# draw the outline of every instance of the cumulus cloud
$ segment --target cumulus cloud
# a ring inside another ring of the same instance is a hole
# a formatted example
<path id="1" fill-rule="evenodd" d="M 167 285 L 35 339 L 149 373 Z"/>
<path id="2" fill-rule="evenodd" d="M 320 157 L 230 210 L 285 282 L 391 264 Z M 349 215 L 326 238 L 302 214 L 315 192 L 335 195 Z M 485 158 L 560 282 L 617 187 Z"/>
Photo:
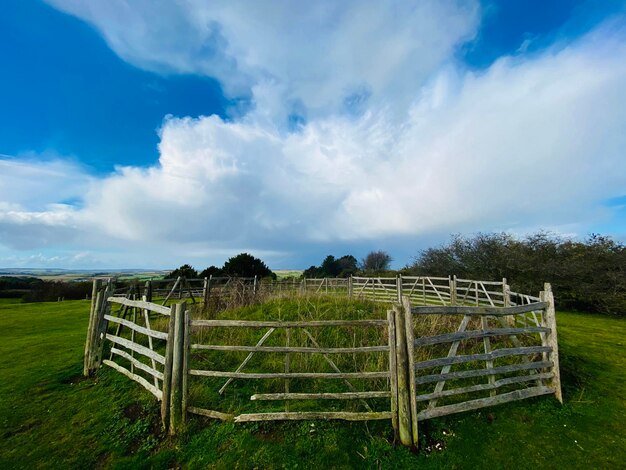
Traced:
<path id="1" fill-rule="evenodd" d="M 102 3 L 56 0 L 52 3 L 93 23 L 122 57 L 140 66 L 208 74 L 218 77 L 231 92 L 250 92 L 257 107 L 236 121 L 215 116 L 166 117 L 160 130 L 159 162 L 150 168 L 124 167 L 104 178 L 89 178 L 77 167 L 66 171 L 85 193 L 82 208 L 61 206 L 29 207 L 57 201 L 45 190 L 39 199 L 15 201 L 7 192 L 1 196 L 14 205 L 0 206 L 1 241 L 17 246 L 15 232 L 31 226 L 33 234 L 53 227 L 91 234 L 90 243 L 115 252 L 123 242 L 137 260 L 159 247 L 165 259 L 221 259 L 245 248 L 284 261 L 284 252 L 318 244 L 376 243 L 397 238 L 491 229 L 521 231 L 542 227 L 583 230 L 611 213 L 600 201 L 623 195 L 626 187 L 626 108 L 617 104 L 626 102 L 626 44 L 623 20 L 608 24 L 573 42 L 558 44 L 537 54 L 501 58 L 485 71 L 471 72 L 453 60 L 454 47 L 475 33 L 477 8 L 470 2 L 424 2 L 415 7 L 382 8 L 375 5 L 277 2 L 274 11 L 243 11 L 238 2 L 210 7 L 191 1 L 160 19 L 149 15 L 143 2 L 123 3 L 118 10 Z M 306 118 L 288 132 L 283 119 L 297 102 Z M 295 5 L 310 11 L 295 15 Z"/>
<path id="2" fill-rule="evenodd" d="M 396 106 L 412 96 L 421 82 L 439 66 L 450 59 L 455 47 L 475 34 L 479 21 L 478 1 L 472 0 L 425 0 L 418 2 L 364 2 L 359 0 L 300 2 L 278 0 L 270 3 L 242 1 L 214 2 L 195 0 L 180 2 L 138 0 L 129 3 L 123 0 L 108 1 L 50 0 L 53 5 L 90 23 L 101 32 L 110 47 L 126 60 L 138 66 L 158 71 L 205 74 L 217 78 L 229 95 L 253 95 L 259 113 L 274 119 L 285 118 L 290 112 L 305 112 L 309 117 L 339 111 L 356 99 L 371 96 L 372 102 L 387 102 L 393 95 Z"/>

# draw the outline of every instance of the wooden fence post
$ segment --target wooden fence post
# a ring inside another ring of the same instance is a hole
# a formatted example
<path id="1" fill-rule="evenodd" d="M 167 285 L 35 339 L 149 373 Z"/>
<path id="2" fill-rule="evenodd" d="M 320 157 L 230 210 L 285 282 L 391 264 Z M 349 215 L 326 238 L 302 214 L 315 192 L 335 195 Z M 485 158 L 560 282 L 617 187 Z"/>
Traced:
<path id="1" fill-rule="evenodd" d="M 507 279 L 503 278 L 502 282 L 503 302 L 503 307 L 506 308 L 511 306 L 510 292 L 510 287 L 507 283 Z M 506 317 L 507 322 L 511 327 L 515 327 L 515 316 L 511 315 Z"/>
<path id="2" fill-rule="evenodd" d="M 190 311 L 185 309 L 184 312 L 183 346 L 182 363 L 182 393 L 181 404 L 182 422 L 187 422 L 188 386 L 190 354 L 191 352 L 190 344 L 191 326 L 191 315 Z"/>
<path id="3" fill-rule="evenodd" d="M 208 286 L 209 278 L 207 277 L 205 277 L 203 283 L 203 287 L 202 296 L 205 309 L 208 304 Z"/>
<path id="4" fill-rule="evenodd" d="M 388 330 L 389 358 L 390 384 L 390 395 L 391 393 L 390 405 L 392 416 L 392 427 L 394 431 L 394 442 L 398 437 L 399 430 L 398 419 L 398 372 L 397 368 L 396 335 L 395 314 L 394 310 L 387 310 Z"/>
<path id="5" fill-rule="evenodd" d="M 115 283 L 114 279 L 109 279 L 103 293 L 100 307 L 97 311 L 97 315 L 95 320 L 96 332 L 95 340 L 92 357 L 91 372 L 92 374 L 101 366 L 103 355 L 106 333 L 108 326 L 108 321 L 104 317 L 110 313 L 111 309 L 111 305 L 107 299 L 115 293 Z"/>
<path id="6" fill-rule="evenodd" d="M 450 296 L 450 305 L 455 306 L 457 305 L 457 278 L 455 274 L 454 276 L 450 277 L 449 275 Z"/>
<path id="7" fill-rule="evenodd" d="M 254 276 L 253 287 L 253 293 L 256 294 L 257 292 L 257 275 Z"/>
<path id="8" fill-rule="evenodd" d="M 561 404 L 563 401 L 561 387 L 559 363 L 559 356 L 557 336 L 557 330 L 554 298 L 550 283 L 544 283 L 544 290 L 540 294 L 541 301 L 548 303 L 543 316 L 543 320 L 544 326 L 550 328 L 550 332 L 546 336 L 546 345 L 552 348 L 550 355 L 552 363 L 552 374 L 553 372 L 552 385 L 556 398 Z"/>
<path id="9" fill-rule="evenodd" d="M 161 411 L 161 416 L 163 428 L 166 430 L 169 428 L 170 416 L 171 390 L 172 386 L 172 373 L 174 341 L 176 319 L 177 309 L 175 304 L 170 307 L 170 312 L 168 330 L 168 336 L 165 353 L 165 360 L 163 376 Z"/>
<path id="10" fill-rule="evenodd" d="M 145 296 L 146 301 L 148 302 L 152 302 L 152 284 L 151 280 L 147 280 L 145 284 L 143 296 Z"/>
<path id="11" fill-rule="evenodd" d="M 393 308 L 396 331 L 396 355 L 397 379 L 398 397 L 397 401 L 398 413 L 398 428 L 401 443 L 406 446 L 413 446 L 412 427 L 410 397 L 409 370 L 405 322 L 405 318 L 400 305 L 396 304 Z"/>
<path id="12" fill-rule="evenodd" d="M 99 291 L 100 283 L 98 279 L 94 279 L 93 281 L 90 312 L 87 334 L 84 353 L 84 363 L 83 376 L 90 376 L 92 352 L 94 346 L 95 338 L 96 312 L 99 308 L 102 299 L 102 295 Z"/>
<path id="13" fill-rule="evenodd" d="M 172 363 L 170 399 L 170 426 L 169 433 L 172 435 L 177 433 L 180 429 L 183 418 L 183 387 L 184 349 L 185 321 L 186 303 L 180 303 L 175 305 L 175 315 L 174 332 L 172 344 Z"/>
<path id="14" fill-rule="evenodd" d="M 402 297 L 402 304 L 405 321 L 408 367 L 409 393 L 409 401 L 411 417 L 411 426 L 413 446 L 417 447 L 418 443 L 418 429 L 417 406 L 416 398 L 417 396 L 417 389 L 415 375 L 414 348 L 415 343 L 414 334 L 414 328 L 410 300 L 407 296 Z"/>
<path id="15" fill-rule="evenodd" d="M 353 278 L 351 274 L 348 279 L 348 297 L 351 298 L 353 297 Z"/>
<path id="16" fill-rule="evenodd" d="M 402 276 L 400 275 L 398 275 L 396 279 L 397 303 L 402 303 Z"/>

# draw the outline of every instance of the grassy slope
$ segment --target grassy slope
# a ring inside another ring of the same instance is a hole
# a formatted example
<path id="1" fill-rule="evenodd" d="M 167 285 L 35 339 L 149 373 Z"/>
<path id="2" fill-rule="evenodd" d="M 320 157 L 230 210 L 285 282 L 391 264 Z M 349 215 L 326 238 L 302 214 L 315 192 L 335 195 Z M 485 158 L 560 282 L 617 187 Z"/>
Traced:
<path id="1" fill-rule="evenodd" d="M 476 468 L 488 465 L 494 468 L 620 467 L 626 459 L 626 359 L 623 352 L 626 335 L 626 321 L 617 319 L 560 312 L 558 318 L 565 403 L 562 408 L 550 396 L 421 423 L 421 450 L 416 454 L 388 443 L 389 423 L 342 423 L 314 422 L 236 425 L 193 418 L 187 433 L 174 441 L 158 433 L 158 407 L 153 398 L 139 386 L 108 369 L 102 371 L 96 380 L 80 380 L 83 343 L 89 305 L 84 301 L 38 304 L 13 304 L 2 300 L 0 309 L 0 468 L 67 467 L 146 467 L 165 468 L 176 465 L 197 468 L 208 466 L 224 468 L 416 467 Z M 438 444 L 445 450 L 427 452 Z"/>

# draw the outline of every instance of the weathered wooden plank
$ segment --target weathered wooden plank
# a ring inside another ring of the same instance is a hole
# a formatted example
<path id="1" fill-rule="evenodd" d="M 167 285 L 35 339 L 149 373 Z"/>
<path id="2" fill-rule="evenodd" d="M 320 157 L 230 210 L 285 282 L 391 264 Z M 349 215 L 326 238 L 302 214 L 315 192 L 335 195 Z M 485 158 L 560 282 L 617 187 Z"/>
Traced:
<path id="1" fill-rule="evenodd" d="M 387 315 L 389 324 L 388 329 L 388 340 L 390 348 L 389 353 L 390 386 L 390 401 L 392 416 L 392 426 L 394 430 L 394 440 L 398 435 L 399 430 L 398 423 L 398 403 L 397 364 L 396 355 L 397 357 L 396 346 L 396 328 L 393 310 L 388 310 Z"/>
<path id="2" fill-rule="evenodd" d="M 396 329 L 396 352 L 398 399 L 397 403 L 398 409 L 398 421 L 399 435 L 401 443 L 406 446 L 413 446 L 411 414 L 409 374 L 408 356 L 405 321 L 406 319 L 400 306 L 396 304 L 393 307 Z"/>
<path id="3" fill-rule="evenodd" d="M 323 357 L 325 360 L 334 371 L 341 374 L 341 371 L 335 363 L 327 354 L 323 354 Z M 302 330 L 312 343 L 314 346 L 319 348 L 320 346 L 314 337 L 306 328 Z M 356 392 L 356 388 L 352 384 L 350 381 L 344 378 L 343 380 L 346 385 L 351 391 Z M 361 400 L 362 403 L 368 411 L 372 411 L 372 410 L 368 403 L 364 400 Z"/>
<path id="4" fill-rule="evenodd" d="M 450 358 L 456 356 L 460 341 L 457 340 L 451 344 L 447 357 Z M 467 315 L 463 317 L 463 318 L 457 330 L 457 334 L 458 333 L 464 332 L 471 318 L 471 317 Z M 436 385 L 435 392 L 440 392 L 445 386 L 445 381 L 439 381 Z M 449 372 L 451 368 L 451 365 L 444 365 L 441 370 L 441 374 L 445 374 Z M 434 408 L 436 405 L 436 400 L 432 400 L 427 407 Z"/>
<path id="5" fill-rule="evenodd" d="M 162 388 L 163 392 L 163 399 L 161 405 L 161 416 L 163 428 L 166 429 L 169 427 L 169 420 L 171 396 L 171 380 L 173 356 L 173 342 L 169 339 L 166 345 L 164 369 L 164 375 Z M 175 309 L 169 318 L 168 329 L 168 338 L 173 338 L 175 330 Z"/>
<path id="6" fill-rule="evenodd" d="M 190 349 L 190 343 L 191 325 L 190 327 L 191 316 L 189 311 L 185 309 L 183 325 L 184 326 L 183 335 L 183 339 L 182 370 L 182 390 L 181 409 L 183 422 L 186 422 L 187 418 L 188 398 L 188 392 L 189 386 L 188 382 L 189 374 L 188 375 L 189 367 L 189 362 L 191 350 Z"/>
<path id="7" fill-rule="evenodd" d="M 485 337 L 506 336 L 531 333 L 550 332 L 550 328 L 544 327 L 525 327 L 523 328 L 495 328 L 484 330 L 476 330 L 444 334 L 435 336 L 418 338 L 415 342 L 415 346 L 420 346 L 438 344 L 470 339 L 481 339 Z"/>
<path id="8" fill-rule="evenodd" d="M 541 386 L 519 390 L 491 397 L 472 400 L 456 404 L 443 406 L 432 409 L 427 409 L 420 412 L 418 416 L 420 420 L 428 419 L 447 415 L 496 405 L 512 401 L 525 399 L 537 396 L 555 393 L 550 387 Z"/>
<path id="9" fill-rule="evenodd" d="M 483 307 L 461 306 L 420 306 L 412 307 L 412 313 L 417 314 L 435 314 L 458 315 L 476 315 L 503 316 L 514 315 L 534 311 L 542 310 L 547 306 L 547 302 L 537 302 L 531 304 L 508 307 Z"/>
<path id="10" fill-rule="evenodd" d="M 183 370 L 184 340 L 185 318 L 186 305 L 179 303 L 174 306 L 174 316 L 175 320 L 174 335 L 170 340 L 173 345 L 173 350 L 171 384 L 170 417 L 170 423 L 169 432 L 171 435 L 175 434 L 180 430 L 182 423 L 182 385 L 184 372 Z"/>
<path id="11" fill-rule="evenodd" d="M 167 340 L 167 333 L 143 327 L 129 320 L 109 315 L 105 315 L 104 318 L 109 321 L 114 323 L 123 325 L 127 327 L 132 330 L 154 338 Z"/>
<path id="12" fill-rule="evenodd" d="M 170 298 L 175 292 L 176 289 L 181 281 L 182 277 L 180 276 L 179 276 L 173 286 L 171 290 L 166 297 L 162 304 L 164 306 Z"/>
<path id="13" fill-rule="evenodd" d="M 552 348 L 543 346 L 534 346 L 530 347 L 506 348 L 497 349 L 485 354 L 478 354 L 455 356 L 430 360 L 418 362 L 415 365 L 416 370 L 455 364 L 477 361 L 493 360 L 498 358 L 539 353 L 549 352 Z"/>
<path id="14" fill-rule="evenodd" d="M 443 380 L 454 380 L 492 375 L 522 371 L 547 368 L 552 366 L 552 362 L 548 361 L 540 361 L 536 362 L 533 362 L 496 367 L 492 369 L 476 369 L 452 372 L 444 374 L 435 374 L 416 377 L 416 383 L 421 384 L 436 382 Z"/>
<path id="15" fill-rule="evenodd" d="M 481 384 L 470 386 L 457 388 L 419 395 L 416 398 L 417 401 L 423 401 L 437 399 L 456 395 L 476 392 L 493 390 L 504 386 L 522 383 L 531 381 L 535 381 L 538 379 L 548 379 L 552 377 L 553 373 L 543 373 L 541 374 L 532 374 L 524 376 L 509 377 L 497 380 L 492 384 Z"/>
<path id="16" fill-rule="evenodd" d="M 278 353 L 315 353 L 334 354 L 357 353 L 388 352 L 389 345 L 370 346 L 366 346 L 350 348 L 324 348 L 306 347 L 254 346 L 232 345 L 214 345 L 192 344 L 190 349 L 201 350 L 232 351 Z"/>
<path id="17" fill-rule="evenodd" d="M 418 428 L 417 407 L 417 403 L 415 399 L 417 392 L 415 378 L 414 342 L 414 329 L 410 301 L 407 296 L 402 299 L 402 307 L 405 320 L 406 337 L 408 364 L 409 396 L 409 402 L 411 415 L 411 419 L 413 446 L 418 446 Z"/>
<path id="18" fill-rule="evenodd" d="M 383 326 L 387 324 L 387 320 L 381 319 L 372 319 L 370 320 L 334 320 L 312 321 L 257 321 L 235 320 L 193 320 L 191 324 L 194 327 L 238 327 L 261 328 L 298 328 L 319 327 L 342 326 Z"/>
<path id="19" fill-rule="evenodd" d="M 256 347 L 260 347 L 275 330 L 275 328 L 270 328 L 257 343 Z M 251 352 L 238 367 L 235 372 L 239 373 L 251 359 L 255 353 Z M 221 395 L 229 384 L 235 379 L 229 378 L 221 388 L 218 392 Z"/>
<path id="20" fill-rule="evenodd" d="M 109 360 L 102 360 L 103 364 L 107 365 L 126 376 L 135 381 L 141 385 L 153 394 L 157 399 L 162 400 L 162 392 L 155 387 L 142 377 L 138 375 L 131 373 L 130 371 L 114 362 Z"/>
<path id="21" fill-rule="evenodd" d="M 131 300 L 126 298 L 118 297 L 110 297 L 106 300 L 109 302 L 115 303 L 123 305 L 130 307 L 135 307 L 148 310 L 168 316 L 170 315 L 170 308 L 160 305 L 144 301 L 135 300 Z"/>
<path id="22" fill-rule="evenodd" d="M 188 412 L 191 413 L 211 418 L 218 419 L 225 421 L 233 421 L 234 415 L 217 411 L 194 407 L 189 406 L 187 409 Z"/>
<path id="23" fill-rule="evenodd" d="M 284 412 L 280 413 L 265 413 L 243 414 L 235 417 L 234 422 L 245 422 L 266 421 L 289 420 L 335 420 L 358 421 L 391 419 L 391 412 Z"/>
<path id="24" fill-rule="evenodd" d="M 491 345 L 489 337 L 484 337 L 483 342 L 484 352 L 486 356 L 489 356 L 491 352 Z M 485 361 L 486 369 L 494 369 L 494 364 L 493 359 L 488 357 Z M 487 317 L 483 316 L 481 318 L 481 326 L 484 330 L 488 330 L 488 321 Z M 491 384 L 495 383 L 495 377 L 493 374 L 488 376 L 488 383 Z M 493 389 L 490 392 L 490 396 L 495 396 L 497 390 Z"/>
<path id="25" fill-rule="evenodd" d="M 563 401 L 561 387 L 557 333 L 554 299 L 550 284 L 545 282 L 543 297 L 548 304 L 543 317 L 543 321 L 548 329 L 550 330 L 550 334 L 546 338 L 546 344 L 553 349 L 550 355 L 550 358 L 553 364 L 552 369 L 553 374 L 554 374 L 551 385 L 556 397 L 561 404 Z"/>
<path id="26" fill-rule="evenodd" d="M 359 378 L 368 379 L 389 378 L 389 371 L 376 372 L 322 373 L 305 373 L 301 372 L 279 373 L 242 373 L 223 371 L 217 371 L 197 370 L 193 369 L 189 371 L 190 375 L 209 377 L 225 377 L 241 379 L 282 379 L 289 378 L 294 379 L 298 378 L 321 379 L 336 379 Z"/>
<path id="27" fill-rule="evenodd" d="M 143 363 L 126 352 L 122 350 L 113 347 L 111 350 L 112 353 L 128 360 L 133 364 L 133 366 L 146 372 L 159 380 L 163 380 L 163 373 L 146 364 Z"/>
<path id="28" fill-rule="evenodd" d="M 388 398 L 392 395 L 390 391 L 366 391 L 364 392 L 350 392 L 328 393 L 279 393 L 257 394 L 251 396 L 249 400 L 324 400 L 328 399 L 335 400 L 348 400 L 374 398 Z"/>
<path id="29" fill-rule="evenodd" d="M 106 338 L 114 343 L 118 344 L 136 352 L 153 359 L 161 364 L 165 364 L 165 357 L 154 351 L 153 351 L 146 347 L 132 342 L 132 341 L 110 334 L 106 334 Z"/>

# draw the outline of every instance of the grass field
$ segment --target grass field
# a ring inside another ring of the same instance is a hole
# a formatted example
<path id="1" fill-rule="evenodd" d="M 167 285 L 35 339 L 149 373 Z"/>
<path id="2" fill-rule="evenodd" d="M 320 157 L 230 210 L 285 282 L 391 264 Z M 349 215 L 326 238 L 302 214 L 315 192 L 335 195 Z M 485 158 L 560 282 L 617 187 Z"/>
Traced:
<path id="1" fill-rule="evenodd" d="M 158 407 L 153 397 L 136 384 L 111 370 L 103 369 L 95 379 L 81 379 L 82 357 L 89 305 L 84 300 L 55 303 L 23 304 L 0 300 L 0 468 L 66 468 L 70 467 L 143 468 L 333 468 L 564 468 L 621 468 L 626 460 L 626 320 L 563 312 L 557 314 L 565 404 L 561 406 L 549 396 L 424 422 L 420 426 L 421 449 L 415 453 L 390 443 L 390 423 L 301 422 L 239 425 L 192 418 L 186 433 L 172 439 L 160 433 Z"/>

